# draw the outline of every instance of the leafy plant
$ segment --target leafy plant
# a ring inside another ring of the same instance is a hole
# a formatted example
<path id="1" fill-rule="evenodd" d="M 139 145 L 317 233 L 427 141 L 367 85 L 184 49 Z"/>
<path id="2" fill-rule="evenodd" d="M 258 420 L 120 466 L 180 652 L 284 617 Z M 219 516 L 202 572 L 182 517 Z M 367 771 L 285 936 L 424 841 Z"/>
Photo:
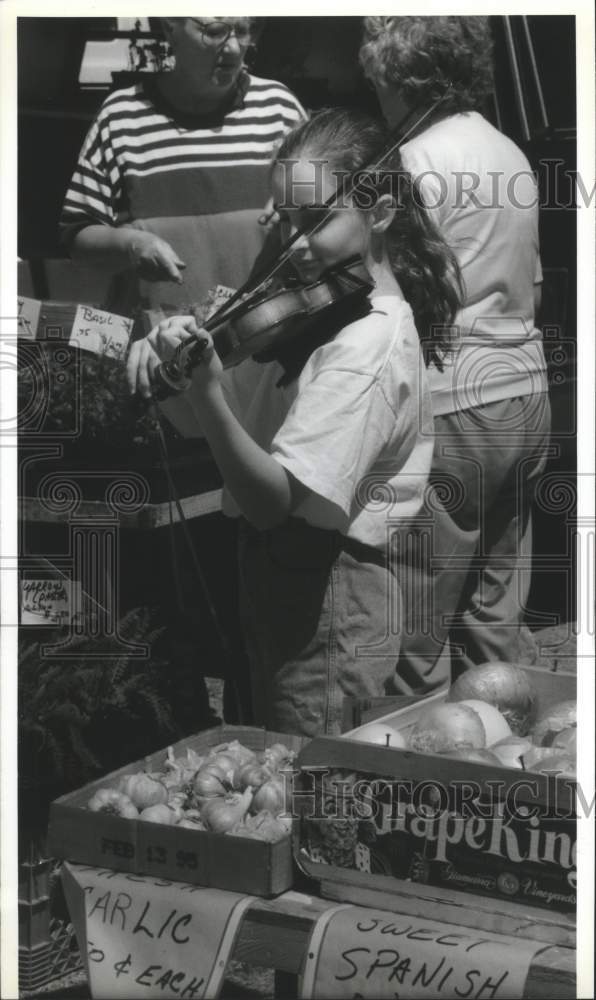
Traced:
<path id="1" fill-rule="evenodd" d="M 57 353 L 52 344 L 39 343 L 38 348 L 42 353 L 46 377 L 43 391 L 48 393 L 47 406 L 43 424 L 43 435 L 71 433 L 74 428 L 80 428 L 80 436 L 86 445 L 108 447 L 112 450 L 130 450 L 132 445 L 154 447 L 155 423 L 151 413 L 139 398 L 131 395 L 127 385 L 124 364 L 109 357 L 91 354 L 66 345 Z M 20 371 L 18 383 L 19 413 L 25 414 L 32 395 L 41 390 L 36 382 L 36 372 L 31 366 L 23 366 Z M 167 424 L 167 432 L 171 438 L 177 438 L 176 432 Z M 64 364 L 64 351 L 70 356 L 68 363 Z"/>
<path id="2" fill-rule="evenodd" d="M 154 612 L 147 608 L 137 608 L 128 613 L 119 624 L 119 635 L 130 642 L 147 644 L 150 651 L 148 658 L 140 659 L 125 655 L 95 659 L 96 641 L 85 636 L 69 646 L 69 654 L 76 650 L 77 658 L 42 657 L 40 643 L 22 644 L 19 660 L 18 744 L 21 824 L 29 834 L 44 829 L 49 803 L 56 797 L 178 738 L 180 733 L 169 699 L 170 667 L 165 657 L 156 652 L 164 628 L 154 626 Z"/>

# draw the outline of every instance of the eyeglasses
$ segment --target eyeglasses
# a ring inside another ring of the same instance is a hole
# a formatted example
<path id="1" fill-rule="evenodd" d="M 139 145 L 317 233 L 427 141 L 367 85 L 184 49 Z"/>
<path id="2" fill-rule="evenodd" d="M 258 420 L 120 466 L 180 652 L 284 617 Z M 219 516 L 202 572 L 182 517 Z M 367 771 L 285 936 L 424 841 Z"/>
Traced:
<path id="1" fill-rule="evenodd" d="M 202 40 L 206 45 L 217 47 L 224 45 L 233 34 L 235 36 L 240 46 L 248 46 L 251 41 L 251 31 L 250 24 L 245 22 L 240 21 L 234 24 L 228 22 L 215 20 L 210 22 L 204 22 L 194 18 L 191 20 L 198 28 L 201 34 Z"/>

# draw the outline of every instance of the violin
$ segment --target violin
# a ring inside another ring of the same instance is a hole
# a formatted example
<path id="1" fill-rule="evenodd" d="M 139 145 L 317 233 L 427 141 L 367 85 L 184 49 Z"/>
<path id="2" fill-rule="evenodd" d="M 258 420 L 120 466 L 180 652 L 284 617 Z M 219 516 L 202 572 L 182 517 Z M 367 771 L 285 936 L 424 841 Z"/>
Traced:
<path id="1" fill-rule="evenodd" d="M 226 305 L 202 325 L 203 329 L 212 333 L 213 344 L 224 368 L 233 367 L 252 355 L 258 360 L 269 360 L 293 340 L 304 334 L 319 320 L 325 321 L 333 331 L 333 322 L 340 318 L 346 323 L 350 313 L 359 314 L 375 285 L 361 259 L 354 257 L 327 270 L 314 282 L 250 296 L 243 302 L 231 309 Z M 199 362 L 209 341 L 199 336 L 193 336 L 179 345 L 171 359 L 156 368 L 153 396 L 158 399 L 185 391 L 190 384 L 190 372 Z"/>
<path id="2" fill-rule="evenodd" d="M 355 309 L 352 319 L 363 314 L 363 306 L 374 284 L 361 259 L 357 257 L 329 269 L 314 283 L 264 294 L 259 291 L 291 256 L 293 244 L 304 234 L 299 230 L 285 243 L 273 271 L 253 277 L 202 327 L 213 334 L 214 346 L 225 368 L 234 366 L 251 355 L 260 361 L 275 358 L 275 353 L 309 329 L 315 318 L 335 319 L 336 324 L 349 322 L 349 308 Z M 171 360 L 158 366 L 154 375 L 155 385 L 153 396 L 157 399 L 185 391 L 190 386 L 190 372 L 200 361 L 208 342 L 204 338 L 194 336 L 179 346 Z M 401 135 L 401 126 L 414 114 L 409 110 L 397 127 L 398 136 L 366 170 L 378 169 L 385 159 L 409 137 L 430 116 L 434 114 L 451 91 L 450 83 L 445 92 Z M 348 192 L 341 190 L 331 195 L 323 205 L 331 212 L 340 195 L 354 193 L 360 184 L 356 181 Z M 319 344 L 330 336 L 318 332 Z M 314 231 L 325 223 L 323 218 Z"/>

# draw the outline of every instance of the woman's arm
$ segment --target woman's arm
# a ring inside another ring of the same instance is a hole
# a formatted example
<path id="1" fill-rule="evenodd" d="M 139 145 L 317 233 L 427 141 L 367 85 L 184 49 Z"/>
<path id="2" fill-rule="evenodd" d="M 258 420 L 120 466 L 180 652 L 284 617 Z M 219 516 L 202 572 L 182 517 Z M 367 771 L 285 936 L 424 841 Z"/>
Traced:
<path id="1" fill-rule="evenodd" d="M 71 255 L 73 259 L 92 264 L 111 274 L 115 274 L 126 269 L 134 268 L 143 279 L 182 282 L 181 270 L 186 266 L 167 242 L 154 234 L 128 226 L 119 227 L 101 224 L 92 224 L 83 228 L 76 234 L 71 243 Z"/>
<path id="2" fill-rule="evenodd" d="M 136 269 L 142 277 L 151 280 L 181 281 L 180 270 L 184 265 L 170 245 L 150 232 L 146 232 L 131 225 L 131 214 L 123 170 L 112 144 L 113 120 L 113 109 L 109 101 L 100 109 L 89 130 L 79 154 L 78 161 L 65 197 L 60 223 L 62 238 L 73 258 L 101 269 L 109 274 L 114 274 L 130 268 Z"/>

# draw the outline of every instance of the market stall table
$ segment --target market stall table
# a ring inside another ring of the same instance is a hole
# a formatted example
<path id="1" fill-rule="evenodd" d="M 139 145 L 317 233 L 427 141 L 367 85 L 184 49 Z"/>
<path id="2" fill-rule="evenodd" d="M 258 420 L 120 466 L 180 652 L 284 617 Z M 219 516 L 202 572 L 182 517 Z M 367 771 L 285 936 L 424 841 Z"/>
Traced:
<path id="1" fill-rule="evenodd" d="M 408 916 L 409 922 L 442 927 L 444 934 L 453 937 L 463 928 L 471 935 L 486 934 L 510 943 L 516 937 L 520 947 L 528 943 L 534 951 L 521 997 L 571 998 L 576 996 L 575 983 L 576 954 L 574 946 L 574 924 L 571 917 L 509 903 L 477 898 L 420 885 L 405 886 L 399 894 L 351 890 L 358 905 Z M 295 977 L 303 970 L 306 950 L 314 927 L 321 916 L 337 907 L 337 902 L 289 890 L 275 899 L 267 900 L 214 890 L 204 890 L 215 894 L 225 904 L 225 896 L 241 903 L 243 908 L 238 932 L 230 957 L 255 966 L 271 967 L 283 973 L 283 995 L 290 996 L 298 990 Z M 65 863 L 63 876 L 68 904 L 81 947 L 97 948 L 97 900 L 92 904 L 93 885 L 103 890 L 118 879 L 127 879 L 127 899 L 136 895 L 138 906 L 144 901 L 148 885 L 159 885 L 151 878 L 121 875 L 87 866 Z M 202 892 L 197 888 L 164 881 L 161 885 L 166 886 L 178 920 L 192 908 L 192 892 Z M 150 925 L 146 902 L 142 911 L 144 938 L 151 927 L 154 936 L 158 936 L 157 924 Z M 89 943 L 90 917 L 95 909 L 94 944 Z M 108 903 L 102 896 L 100 925 L 106 922 Z M 144 972 L 139 979 L 149 987 L 151 973 Z M 166 983 L 156 995 L 169 995 Z M 154 969 L 161 969 L 157 950 Z M 120 967 L 127 949 L 123 941 Z M 184 980 L 180 978 L 180 996 L 184 989 Z M 185 987 L 193 991 L 190 978 Z M 99 992 L 95 996 L 112 995 Z"/>

